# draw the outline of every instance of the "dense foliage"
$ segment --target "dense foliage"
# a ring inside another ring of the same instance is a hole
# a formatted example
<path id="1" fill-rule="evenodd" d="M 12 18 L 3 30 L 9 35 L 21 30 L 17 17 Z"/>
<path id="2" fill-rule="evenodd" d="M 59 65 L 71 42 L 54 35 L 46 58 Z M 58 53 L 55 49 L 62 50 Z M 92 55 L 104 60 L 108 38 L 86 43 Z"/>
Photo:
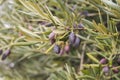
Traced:
<path id="1" fill-rule="evenodd" d="M 120 0 L 0 0 L 0 53 L 1 57 L 0 64 L 0 77 L 4 80 L 120 80 L 120 40 L 119 42 L 120 36 Z"/>

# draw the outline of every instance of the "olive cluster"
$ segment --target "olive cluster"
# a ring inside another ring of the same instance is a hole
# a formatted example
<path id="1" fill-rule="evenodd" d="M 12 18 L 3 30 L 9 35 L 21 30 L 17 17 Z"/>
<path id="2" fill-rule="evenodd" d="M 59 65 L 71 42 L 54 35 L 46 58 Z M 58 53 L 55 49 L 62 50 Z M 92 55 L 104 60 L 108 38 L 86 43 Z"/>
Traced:
<path id="1" fill-rule="evenodd" d="M 10 55 L 11 51 L 10 49 L 7 49 L 4 53 L 2 49 L 0 49 L 0 55 L 2 55 L 1 60 L 4 60 Z"/>
<path id="2" fill-rule="evenodd" d="M 56 44 L 55 42 L 56 40 L 55 39 L 55 35 L 57 35 L 53 32 L 52 31 L 49 35 L 49 39 L 52 45 L 53 43 L 54 45 L 54 49 L 53 47 L 54 52 L 58 54 L 69 53 L 71 48 L 75 48 L 79 47 L 80 43 L 80 41 L 81 41 L 79 37 L 78 38 L 74 32 L 70 32 L 68 35 L 68 40 L 67 41 L 63 41 L 65 42 L 61 45 Z"/>
<path id="3" fill-rule="evenodd" d="M 102 68 L 102 69 L 105 74 L 108 74 L 110 70 L 110 68 L 113 72 L 114 73 L 119 73 L 119 70 L 117 66 L 114 66 L 110 67 L 107 65 Z M 108 60 L 104 58 L 103 57 L 100 61 L 100 64 L 108 64 Z M 119 66 L 120 64 L 120 59 L 119 57 L 117 61 L 116 61 Z"/>

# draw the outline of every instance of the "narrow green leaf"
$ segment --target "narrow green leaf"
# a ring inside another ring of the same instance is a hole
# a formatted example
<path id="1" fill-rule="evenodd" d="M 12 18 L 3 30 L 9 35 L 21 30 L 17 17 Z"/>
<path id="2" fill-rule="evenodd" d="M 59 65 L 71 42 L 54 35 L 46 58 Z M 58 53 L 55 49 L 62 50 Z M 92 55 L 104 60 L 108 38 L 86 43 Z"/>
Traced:
<path id="1" fill-rule="evenodd" d="M 49 51 L 52 50 L 53 46 L 54 48 L 54 43 L 51 47 L 50 45 L 50 49 L 49 47 L 45 52 L 45 54 L 48 54 Z"/>
<path id="2" fill-rule="evenodd" d="M 99 62 L 91 53 L 87 53 L 87 56 L 92 60 L 97 63 L 99 63 Z"/>
<path id="3" fill-rule="evenodd" d="M 56 34 L 64 34 L 66 32 L 63 30 L 54 30 L 53 32 Z"/>
<path id="4" fill-rule="evenodd" d="M 117 4 L 116 4 L 109 0 L 101 0 L 102 2 L 108 5 L 112 8 L 118 10 L 120 13 L 120 6 Z"/>
<path id="5" fill-rule="evenodd" d="M 23 27 L 19 26 L 17 26 L 21 31 L 29 35 L 30 36 L 37 37 L 35 38 L 40 38 L 40 36 L 39 36 L 31 31 L 30 31 L 27 29 Z"/>
<path id="6" fill-rule="evenodd" d="M 97 80 L 93 77 L 88 75 L 83 75 L 85 76 L 78 76 L 77 79 L 91 79 L 89 80 L 93 79 L 91 80 Z"/>
<path id="7" fill-rule="evenodd" d="M 15 43 L 12 43 L 12 46 L 27 46 L 39 43 L 40 42 L 19 42 Z"/>

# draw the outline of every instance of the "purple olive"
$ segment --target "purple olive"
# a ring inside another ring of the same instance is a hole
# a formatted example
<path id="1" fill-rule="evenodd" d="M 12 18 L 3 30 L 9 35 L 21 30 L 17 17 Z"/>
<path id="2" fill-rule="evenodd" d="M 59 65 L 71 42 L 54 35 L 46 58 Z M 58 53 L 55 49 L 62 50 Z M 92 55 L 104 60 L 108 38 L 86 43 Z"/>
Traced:
<path id="1" fill-rule="evenodd" d="M 100 60 L 100 64 L 106 64 L 107 63 L 107 59 L 103 58 Z"/>
<path id="2" fill-rule="evenodd" d="M 88 11 L 83 11 L 82 13 L 81 11 L 81 15 L 88 16 Z"/>
<path id="3" fill-rule="evenodd" d="M 80 42 L 80 38 L 78 37 L 77 36 L 73 45 L 73 47 L 77 48 L 78 46 L 79 48 Z"/>
<path id="4" fill-rule="evenodd" d="M 69 40 L 70 44 L 73 44 L 75 42 L 76 36 L 72 31 L 69 36 Z"/>
<path id="5" fill-rule="evenodd" d="M 120 66 L 120 58 L 119 59 L 118 57 L 117 62 Z"/>
<path id="6" fill-rule="evenodd" d="M 54 39 L 55 35 L 54 31 L 53 33 L 52 31 L 49 35 L 49 39 L 52 40 L 50 39 Z"/>
<path id="7" fill-rule="evenodd" d="M 79 29 L 83 28 L 83 24 L 79 23 L 81 24 L 78 24 L 78 28 L 81 28 Z"/>
<path id="8" fill-rule="evenodd" d="M 4 52 L 2 51 L 4 50 L 0 49 L 0 55 Z"/>
<path id="9" fill-rule="evenodd" d="M 103 67 L 103 71 L 104 73 L 108 73 L 109 72 L 109 68 L 110 67 L 107 66 Z"/>
<path id="10" fill-rule="evenodd" d="M 54 44 L 56 40 L 54 38 L 50 40 L 51 44 Z"/>
<path id="11" fill-rule="evenodd" d="M 57 45 L 55 45 L 54 48 L 54 52 L 58 54 L 60 53 L 60 47 Z"/>
<path id="12" fill-rule="evenodd" d="M 119 71 L 119 69 L 113 66 L 112 72 L 113 71 L 114 73 L 118 73 Z"/>
<path id="13" fill-rule="evenodd" d="M 1 60 L 5 60 L 7 57 L 8 56 L 10 55 L 11 51 L 12 50 L 8 49 L 3 53 Z"/>
<path id="14" fill-rule="evenodd" d="M 70 49 L 70 45 L 68 44 L 66 45 L 65 45 L 64 49 L 66 53 L 69 53 Z"/>

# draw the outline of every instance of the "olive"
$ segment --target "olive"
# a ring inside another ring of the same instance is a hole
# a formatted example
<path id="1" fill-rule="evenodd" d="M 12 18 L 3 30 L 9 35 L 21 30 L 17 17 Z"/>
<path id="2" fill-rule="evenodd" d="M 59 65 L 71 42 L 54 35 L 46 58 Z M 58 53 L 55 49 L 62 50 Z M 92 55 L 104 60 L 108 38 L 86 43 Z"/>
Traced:
<path id="1" fill-rule="evenodd" d="M 61 49 L 59 54 L 62 55 L 64 54 L 64 49 Z"/>
<path id="2" fill-rule="evenodd" d="M 75 42 L 76 36 L 72 31 L 69 36 L 69 43 L 72 44 Z"/>
<path id="3" fill-rule="evenodd" d="M 55 35 L 54 31 L 53 33 L 52 31 L 49 35 L 49 39 L 52 40 L 50 39 L 54 39 Z"/>
<path id="4" fill-rule="evenodd" d="M 1 60 L 5 60 L 7 57 L 8 56 L 10 55 L 11 51 L 12 50 L 8 49 L 3 53 Z"/>
<path id="5" fill-rule="evenodd" d="M 58 54 L 60 53 L 60 47 L 59 46 L 55 44 L 54 47 L 54 52 Z"/>
<path id="6" fill-rule="evenodd" d="M 107 63 L 107 59 L 103 58 L 100 60 L 100 64 L 106 64 Z"/>
<path id="7" fill-rule="evenodd" d="M 118 73 L 119 71 L 119 69 L 113 66 L 112 72 L 113 71 L 114 73 Z"/>
<path id="8" fill-rule="evenodd" d="M 65 45 L 64 49 L 66 53 L 69 53 L 70 49 L 70 45 L 68 44 L 66 45 Z"/>
<path id="9" fill-rule="evenodd" d="M 0 55 L 4 52 L 2 51 L 4 50 L 0 49 Z"/>
<path id="10" fill-rule="evenodd" d="M 73 47 L 77 48 L 78 46 L 79 48 L 80 42 L 80 38 L 78 37 L 77 36 L 73 45 Z"/>
<path id="11" fill-rule="evenodd" d="M 107 66 L 103 67 L 103 71 L 104 73 L 108 73 L 109 72 L 109 68 L 110 67 Z"/>
<path id="12" fill-rule="evenodd" d="M 50 40 L 51 44 L 54 44 L 56 40 L 54 38 Z"/>

